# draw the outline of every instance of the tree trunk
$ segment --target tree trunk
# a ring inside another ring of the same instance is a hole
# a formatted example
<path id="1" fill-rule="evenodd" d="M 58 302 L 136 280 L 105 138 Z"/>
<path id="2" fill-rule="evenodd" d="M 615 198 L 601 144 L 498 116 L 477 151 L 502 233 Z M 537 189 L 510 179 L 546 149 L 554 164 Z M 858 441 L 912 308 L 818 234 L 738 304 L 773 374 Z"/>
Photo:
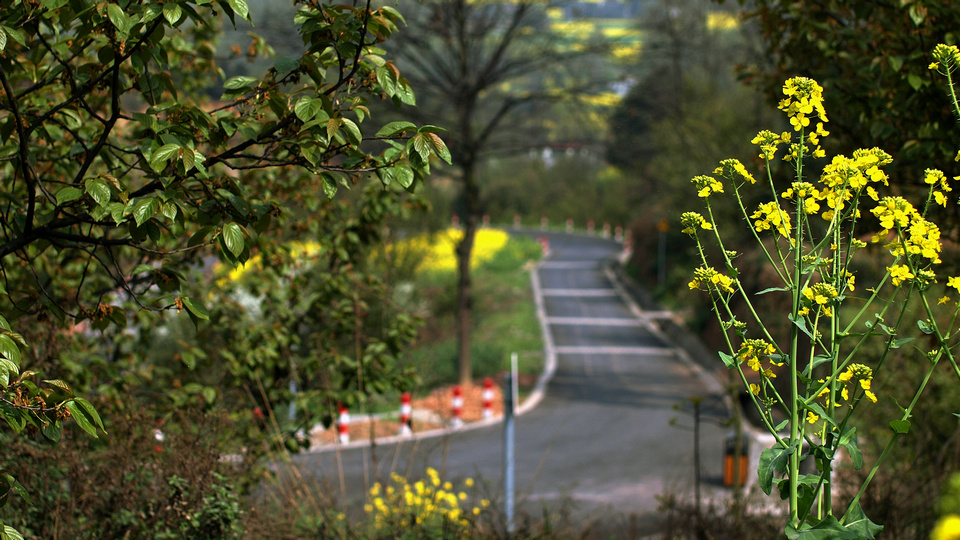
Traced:
<path id="1" fill-rule="evenodd" d="M 462 201 L 465 215 L 463 221 L 464 234 L 456 249 L 458 264 L 458 281 L 457 290 L 458 304 L 457 313 L 458 335 L 458 365 L 459 383 L 464 386 L 472 382 L 472 370 L 470 349 L 472 328 L 472 281 L 470 264 L 478 221 L 479 189 L 476 183 L 476 165 L 471 159 L 462 164 L 463 183 Z"/>

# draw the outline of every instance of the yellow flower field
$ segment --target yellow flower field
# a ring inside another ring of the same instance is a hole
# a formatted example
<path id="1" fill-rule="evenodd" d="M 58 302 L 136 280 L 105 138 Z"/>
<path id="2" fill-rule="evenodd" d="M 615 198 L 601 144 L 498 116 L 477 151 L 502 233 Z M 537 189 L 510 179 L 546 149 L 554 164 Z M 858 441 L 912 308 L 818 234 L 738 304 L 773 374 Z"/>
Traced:
<path id="1" fill-rule="evenodd" d="M 424 253 L 418 270 L 439 272 L 456 270 L 457 264 L 455 249 L 457 243 L 463 238 L 463 231 L 451 228 L 433 235 L 419 235 L 397 243 L 393 248 L 399 251 L 404 252 Z M 481 229 L 476 233 L 474 248 L 471 260 L 471 267 L 476 267 L 492 258 L 507 243 L 508 235 L 505 231 L 490 229 Z"/>

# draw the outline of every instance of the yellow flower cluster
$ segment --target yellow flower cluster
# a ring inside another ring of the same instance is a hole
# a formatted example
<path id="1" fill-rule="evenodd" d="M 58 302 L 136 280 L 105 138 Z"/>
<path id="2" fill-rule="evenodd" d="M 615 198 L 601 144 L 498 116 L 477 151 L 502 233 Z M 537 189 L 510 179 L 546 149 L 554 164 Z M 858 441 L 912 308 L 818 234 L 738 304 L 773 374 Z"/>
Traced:
<path id="1" fill-rule="evenodd" d="M 695 235 L 698 228 L 705 230 L 712 230 L 713 226 L 711 223 L 704 219 L 702 215 L 696 212 L 684 212 L 681 217 L 681 223 L 684 228 L 681 232 L 691 235 Z"/>
<path id="2" fill-rule="evenodd" d="M 853 391 L 855 394 L 857 386 L 862 389 L 866 398 L 873 403 L 877 402 L 877 396 L 873 393 L 871 389 L 873 374 L 872 368 L 863 364 L 853 363 L 848 366 L 836 379 L 841 384 L 840 389 L 840 396 L 834 406 L 839 407 L 851 400 L 851 386 L 853 386 Z M 819 420 L 819 415 L 808 411 L 807 416 L 807 421 L 812 424 Z M 825 387 L 817 397 L 822 397 L 830 393 L 829 387 Z M 830 399 L 826 398 L 825 405 L 830 406 Z M 852 381 L 856 381 L 858 385 L 853 385 Z M 826 381 L 822 379 L 818 381 L 822 383 Z"/>
<path id="3" fill-rule="evenodd" d="M 490 503 L 486 500 L 482 500 L 479 506 L 468 509 L 460 505 L 469 498 L 465 491 L 455 492 L 450 482 L 442 482 L 438 472 L 432 468 L 426 468 L 427 478 L 411 484 L 403 477 L 395 473 L 391 475 L 392 483 L 385 488 L 378 482 L 370 488 L 364 510 L 371 518 L 375 537 L 385 537 L 399 531 L 416 527 L 422 529 L 427 537 L 430 530 L 442 531 L 456 538 L 468 537 L 472 524 L 468 515 L 478 516 Z M 474 481 L 468 478 L 464 483 L 466 487 L 473 487 Z"/>
<path id="4" fill-rule="evenodd" d="M 810 122 L 808 115 L 815 114 L 824 123 L 828 121 L 823 105 L 822 88 L 815 80 L 804 77 L 794 77 L 786 81 L 782 90 L 786 98 L 779 103 L 778 108 L 786 112 L 796 132 L 808 126 Z"/>
<path id="5" fill-rule="evenodd" d="M 952 191 L 952 189 L 948 183 L 945 175 L 942 171 L 935 169 L 926 169 L 924 175 L 924 182 L 929 185 L 934 186 L 938 186 L 940 190 L 936 189 L 932 190 L 932 195 L 936 204 L 946 207 L 947 199 L 946 193 Z"/>
<path id="6" fill-rule="evenodd" d="M 955 45 L 938 44 L 933 51 L 933 57 L 935 62 L 930 64 L 929 68 L 939 72 L 946 77 L 955 70 L 960 63 L 960 49 Z"/>
<path id="7" fill-rule="evenodd" d="M 720 166 L 714 170 L 714 174 L 721 175 L 735 183 L 739 180 L 746 180 L 751 184 L 755 184 L 756 180 L 740 161 L 736 159 L 725 159 L 720 162 Z"/>
<path id="8" fill-rule="evenodd" d="M 769 202 L 765 203 L 761 203 L 758 208 L 750 217 L 755 220 L 754 225 L 757 232 L 761 232 L 765 230 L 774 229 L 778 231 L 780 235 L 786 238 L 790 238 L 792 227 L 789 214 L 783 210 L 774 202 Z"/>
<path id="9" fill-rule="evenodd" d="M 893 256 L 900 256 L 904 254 L 915 255 L 928 259 L 930 263 L 937 264 L 941 262 L 939 256 L 942 246 L 940 239 L 941 234 L 938 226 L 927 220 L 907 201 L 900 197 L 891 196 L 881 199 L 879 205 L 870 211 L 880 220 L 882 230 L 874 236 L 874 241 L 879 241 L 887 235 L 892 229 L 896 229 L 902 233 L 904 237 L 903 243 L 895 242 L 888 245 Z M 895 280 L 894 285 L 899 284 Z"/>
<path id="10" fill-rule="evenodd" d="M 782 193 L 782 196 L 787 199 L 792 199 L 796 198 L 798 201 L 802 201 L 802 207 L 805 213 L 810 214 L 815 214 L 819 211 L 820 205 L 818 201 L 821 195 L 815 186 L 807 182 L 794 182 L 788 190 Z"/>
<path id="11" fill-rule="evenodd" d="M 844 383 L 841 393 L 842 398 L 846 401 L 850 400 L 847 384 L 851 381 L 857 381 L 864 394 L 871 402 L 876 403 L 877 399 L 876 395 L 871 391 L 871 385 L 873 374 L 872 368 L 862 364 L 853 363 L 849 365 L 846 370 L 837 377 L 838 382 Z"/>
<path id="12" fill-rule="evenodd" d="M 771 366 L 779 367 L 784 364 L 776 362 L 770 357 L 777 352 L 775 346 L 762 339 L 745 339 L 741 344 L 736 356 L 739 363 L 746 363 L 749 368 L 759 373 L 764 378 L 768 379 L 777 377 L 770 367 L 763 368 L 761 361 L 764 358 L 768 360 Z M 757 390 L 753 393 L 759 392 L 759 388 L 754 389 L 752 385 L 751 390 Z"/>
<path id="13" fill-rule="evenodd" d="M 877 201 L 877 195 L 875 190 L 869 183 L 882 183 L 887 186 L 888 178 L 882 167 L 892 162 L 892 156 L 877 148 L 872 149 L 859 149 L 855 151 L 852 158 L 840 155 L 834 157 L 831 163 L 825 166 L 820 178 L 821 187 L 820 194 L 820 199 L 826 202 L 828 209 L 821 216 L 826 220 L 833 220 L 834 212 L 844 210 L 847 201 L 859 195 L 864 188 L 870 197 Z"/>
<path id="14" fill-rule="evenodd" d="M 706 175 L 701 175 L 693 178 L 691 181 L 696 187 L 698 191 L 698 197 L 703 198 L 707 198 L 714 193 L 722 193 L 724 192 L 722 184 L 714 178 Z"/>
<path id="15" fill-rule="evenodd" d="M 829 305 L 839 294 L 837 290 L 832 284 L 826 283 L 816 283 L 810 287 L 806 287 L 801 291 L 806 300 L 807 305 L 799 311 L 798 315 L 808 315 L 810 311 L 810 307 L 817 307 L 826 317 L 833 317 L 833 308 Z"/>
<path id="16" fill-rule="evenodd" d="M 758 134 L 750 143 L 760 146 L 761 152 L 758 156 L 762 159 L 769 161 L 773 159 L 778 149 L 781 144 L 787 143 L 791 140 L 791 136 L 789 132 L 784 132 L 778 135 L 768 130 L 761 130 Z"/>
<path id="17" fill-rule="evenodd" d="M 690 289 L 713 290 L 730 293 L 734 292 L 733 286 L 735 285 L 735 281 L 728 276 L 721 274 L 711 267 L 699 267 L 694 272 L 694 279 L 688 285 Z"/>
<path id="18" fill-rule="evenodd" d="M 885 268 L 890 274 L 893 286 L 898 286 L 905 281 L 914 280 L 916 276 L 911 272 L 909 267 L 905 265 L 895 265 Z"/>

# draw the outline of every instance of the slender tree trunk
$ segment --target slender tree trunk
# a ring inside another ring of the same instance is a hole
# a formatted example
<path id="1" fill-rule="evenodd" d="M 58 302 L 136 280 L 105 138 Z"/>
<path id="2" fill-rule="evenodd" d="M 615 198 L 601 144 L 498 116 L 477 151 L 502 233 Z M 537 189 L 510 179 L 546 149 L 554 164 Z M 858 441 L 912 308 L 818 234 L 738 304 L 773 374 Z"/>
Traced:
<path id="1" fill-rule="evenodd" d="M 462 164 L 463 184 L 462 201 L 465 215 L 463 221 L 464 234 L 456 249 L 458 264 L 458 284 L 457 288 L 458 304 L 457 314 L 458 334 L 458 363 L 459 383 L 464 386 L 472 382 L 472 370 L 470 349 L 472 328 L 472 281 L 470 264 L 478 222 L 479 190 L 476 181 L 476 164 L 471 160 L 467 160 Z"/>

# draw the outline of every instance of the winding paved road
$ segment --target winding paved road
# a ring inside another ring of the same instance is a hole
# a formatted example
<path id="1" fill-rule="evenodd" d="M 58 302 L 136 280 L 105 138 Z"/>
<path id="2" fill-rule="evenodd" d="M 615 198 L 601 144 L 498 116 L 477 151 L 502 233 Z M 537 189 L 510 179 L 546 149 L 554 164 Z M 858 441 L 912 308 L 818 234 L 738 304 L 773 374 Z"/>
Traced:
<path id="1" fill-rule="evenodd" d="M 703 397 L 704 417 L 721 418 L 727 414 L 715 386 L 697 373 L 659 333 L 653 323 L 657 314 L 643 313 L 622 296 L 605 270 L 607 260 L 618 253 L 620 244 L 598 238 L 552 234 L 550 238 L 551 253 L 533 276 L 549 332 L 546 347 L 556 355 L 556 369 L 541 403 L 516 419 L 516 482 L 519 510 L 538 518 L 545 505 L 553 511 L 565 506 L 574 520 L 650 515 L 657 509 L 656 495 L 669 491 L 691 495 L 694 479 L 693 422 L 686 399 L 693 396 Z M 502 498 L 502 428 L 500 424 L 436 437 L 368 448 L 354 448 L 296 456 L 301 475 L 313 475 L 331 493 L 339 495 L 342 488 L 348 501 L 361 498 L 364 485 L 387 478 L 392 469 L 416 478 L 430 465 L 452 480 L 470 476 L 483 481 L 497 498 Z M 705 490 L 720 483 L 723 436 L 727 429 L 705 421 L 701 431 L 702 468 Z"/>

